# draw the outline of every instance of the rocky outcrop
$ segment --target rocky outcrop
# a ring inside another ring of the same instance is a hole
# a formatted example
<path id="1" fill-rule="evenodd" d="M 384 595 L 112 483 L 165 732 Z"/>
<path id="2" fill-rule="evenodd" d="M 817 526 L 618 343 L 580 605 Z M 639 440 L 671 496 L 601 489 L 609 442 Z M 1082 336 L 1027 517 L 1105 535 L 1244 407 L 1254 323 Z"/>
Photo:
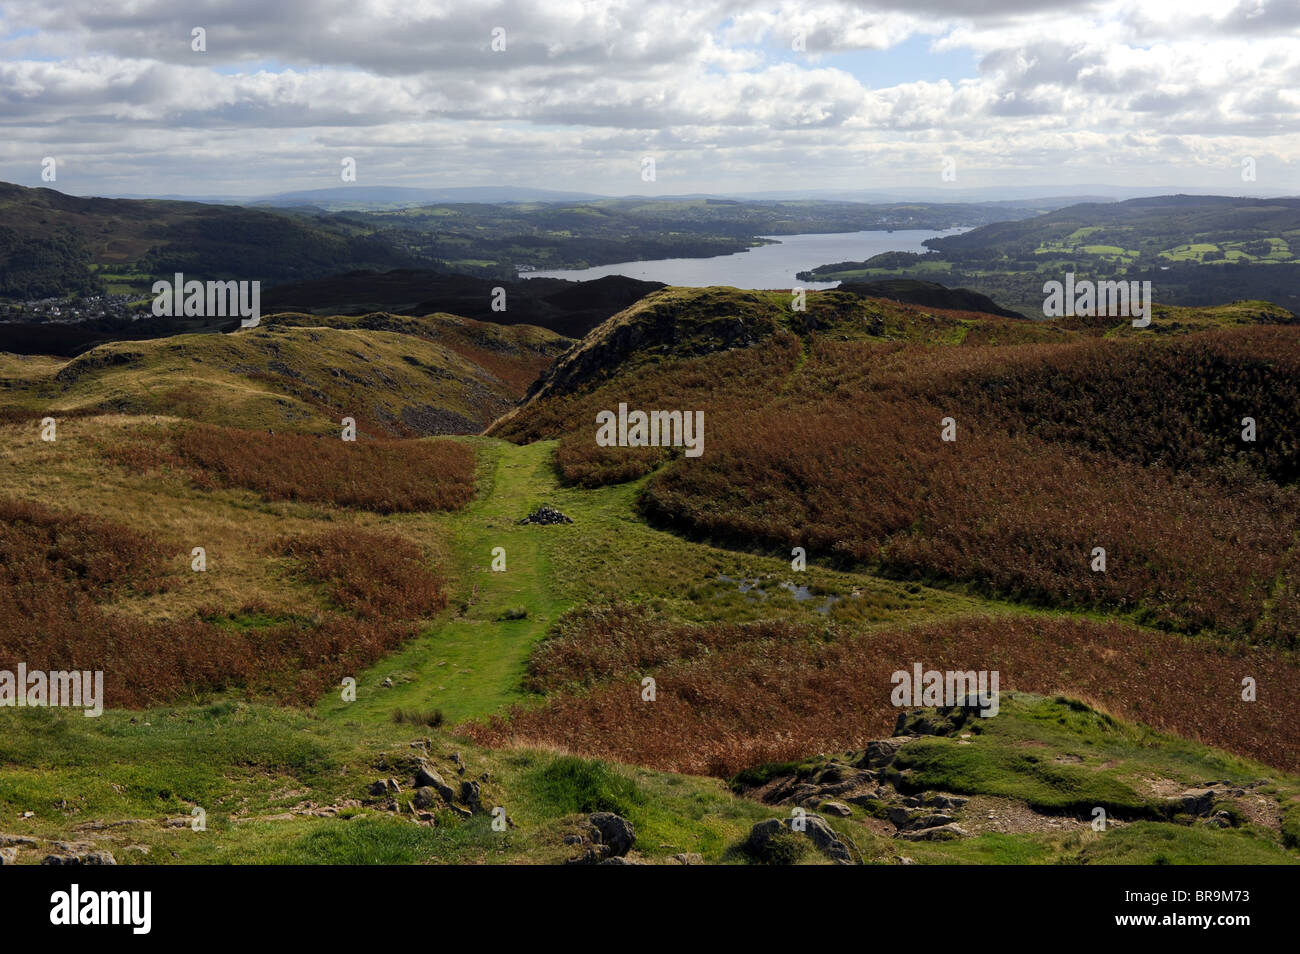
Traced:
<path id="1" fill-rule="evenodd" d="M 629 821 L 614 813 L 606 812 L 596 812 L 587 816 L 581 831 L 567 837 L 565 842 L 580 849 L 579 854 L 568 859 L 565 864 L 576 865 L 586 865 L 608 863 L 638 863 L 625 857 L 635 844 L 636 836 L 634 827 Z"/>
<path id="2" fill-rule="evenodd" d="M 944 840 L 968 835 L 958 823 L 966 798 L 952 793 L 903 791 L 899 787 L 905 777 L 892 769 L 902 747 L 924 735 L 955 735 L 978 709 L 960 706 L 925 710 L 911 710 L 900 713 L 895 737 L 869 741 L 862 750 L 814 762 L 788 774 L 771 777 L 759 784 L 733 784 L 738 793 L 771 805 L 788 805 L 839 817 L 852 817 L 855 812 L 889 822 L 893 826 L 895 837 L 911 840 Z M 780 834 L 768 824 L 765 834 Z"/>
<path id="3" fill-rule="evenodd" d="M 370 800 L 380 802 L 379 807 L 388 812 L 412 814 L 417 822 L 427 825 L 437 825 L 436 811 L 443 810 L 464 818 L 490 813 L 489 802 L 485 802 L 485 786 L 489 780 L 489 774 L 484 772 L 475 780 L 461 778 L 455 787 L 448 782 L 430 754 L 428 740 L 417 740 L 410 745 L 417 752 L 410 754 L 387 753 L 378 760 L 378 767 L 400 772 L 409 780 L 405 786 L 395 777 L 376 780 L 366 789 Z M 459 753 L 450 753 L 444 761 L 455 770 L 457 776 L 465 776 L 466 766 Z M 513 826 L 511 820 L 507 817 L 507 826 Z M 404 795 L 404 788 L 411 790 Z"/>
<path id="4" fill-rule="evenodd" d="M 756 860 L 765 863 L 784 863 L 791 860 L 785 849 L 799 838 L 806 837 L 814 848 L 838 864 L 854 864 L 853 853 L 847 844 L 835 833 L 821 816 L 814 814 L 807 814 L 797 818 L 769 819 L 755 823 L 744 845 L 745 851 Z"/>

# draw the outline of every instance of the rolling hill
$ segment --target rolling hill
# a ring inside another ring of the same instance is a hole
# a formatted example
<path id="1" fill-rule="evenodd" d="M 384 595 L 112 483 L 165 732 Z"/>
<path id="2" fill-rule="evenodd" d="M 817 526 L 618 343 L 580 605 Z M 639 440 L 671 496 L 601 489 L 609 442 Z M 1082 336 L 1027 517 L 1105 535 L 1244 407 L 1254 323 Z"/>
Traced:
<path id="1" fill-rule="evenodd" d="M 863 262 L 828 264 L 800 274 L 807 281 L 865 281 L 910 277 L 974 289 L 1030 317 L 1042 316 L 1043 281 L 1060 279 L 1071 270 L 1081 279 L 1152 281 L 1158 301 L 1174 305 L 1216 305 L 1244 299 L 1265 299 L 1296 313 L 1300 305 L 1300 198 L 1253 199 L 1218 196 L 1172 195 L 1108 203 L 1084 203 L 1055 210 L 1033 218 L 987 224 L 961 234 L 927 240 L 928 254 L 888 253 Z"/>
<path id="2" fill-rule="evenodd" d="M 146 292 L 152 279 L 179 271 L 209 279 L 259 280 L 268 283 L 313 277 L 361 268 L 435 267 L 435 263 L 413 257 L 364 230 L 321 218 L 292 217 L 262 210 L 182 201 L 79 198 L 48 189 L 33 189 L 0 182 L 0 298 L 31 299 L 89 294 L 111 290 Z"/>
<path id="3" fill-rule="evenodd" d="M 335 433 L 343 416 L 352 416 L 365 431 L 398 436 L 476 433 L 511 407 L 529 384 L 570 342 L 546 330 L 524 325 L 503 327 L 445 315 L 410 318 L 376 315 L 320 320 L 311 316 L 287 314 L 267 317 L 261 326 L 228 334 L 188 335 L 100 345 L 71 360 L 3 355 L 3 381 L 7 405 L 43 415 L 111 413 L 167 415 L 221 425 Z"/>

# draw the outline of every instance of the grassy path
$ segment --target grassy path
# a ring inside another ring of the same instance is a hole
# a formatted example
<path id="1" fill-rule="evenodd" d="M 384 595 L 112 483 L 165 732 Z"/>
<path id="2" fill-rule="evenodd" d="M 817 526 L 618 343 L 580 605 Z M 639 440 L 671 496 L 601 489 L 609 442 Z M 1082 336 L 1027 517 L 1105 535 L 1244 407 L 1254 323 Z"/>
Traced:
<path id="1" fill-rule="evenodd" d="M 393 520 L 410 533 L 444 540 L 443 567 L 452 575 L 453 607 L 404 647 L 357 676 L 357 701 L 345 704 L 336 691 L 319 700 L 317 712 L 328 719 L 371 725 L 390 720 L 397 709 L 419 714 L 440 711 L 448 725 L 490 714 L 529 697 L 519 689 L 529 652 L 561 614 L 576 604 L 613 599 L 650 600 L 684 618 L 744 620 L 783 614 L 813 615 L 810 606 L 800 606 L 776 585 L 792 576 L 787 558 L 732 551 L 690 541 L 646 524 L 636 513 L 635 500 L 643 481 L 591 490 L 560 486 L 551 464 L 554 441 L 521 446 L 489 438 L 468 438 L 480 452 L 480 492 L 473 503 L 461 513 L 416 515 Z M 861 623 L 888 623 L 975 611 L 989 604 L 940 591 L 812 567 L 799 580 L 840 592 L 863 591 Z M 572 525 L 520 526 L 517 521 L 543 502 L 554 505 L 576 520 Z M 768 578 L 770 596 L 758 603 L 739 594 L 734 583 L 718 582 L 719 576 Z M 506 571 L 491 571 L 493 547 L 506 550 Z"/>
<path id="2" fill-rule="evenodd" d="M 327 716 L 372 722 L 390 719 L 394 710 L 441 711 L 449 724 L 486 714 L 525 698 L 518 688 L 530 648 L 545 633 L 565 605 L 552 594 L 550 563 L 542 535 L 560 533 L 569 528 L 520 526 L 517 521 L 548 496 L 556 483 L 548 461 L 554 445 L 542 443 L 521 447 L 496 441 L 477 442 L 486 460 L 486 490 L 464 512 L 439 518 L 452 548 L 444 566 L 460 576 L 454 588 L 459 604 L 412 642 L 358 677 L 358 701 L 345 705 L 336 694 L 325 697 L 318 707 Z M 506 571 L 491 570 L 493 547 L 506 549 Z M 501 619 L 509 609 L 527 611 L 524 619 Z M 392 679 L 393 687 L 384 687 L 384 679 Z"/>
<path id="3" fill-rule="evenodd" d="M 815 622 L 833 620 L 861 632 L 878 626 L 909 625 L 964 614 L 1041 614 L 1105 618 L 1105 614 L 1043 609 L 815 565 L 795 574 L 785 553 L 743 552 L 694 542 L 647 524 L 636 512 L 635 501 L 643 481 L 593 489 L 560 486 L 551 462 L 555 441 L 519 446 L 491 438 L 465 438 L 479 450 L 480 491 L 471 505 L 459 513 L 398 516 L 391 521 L 413 535 L 442 542 L 442 567 L 450 574 L 453 606 L 408 644 L 357 676 L 357 700 L 345 704 L 337 691 L 326 694 L 315 707 L 321 717 L 363 726 L 389 722 L 397 709 L 414 714 L 441 712 L 447 726 L 486 716 L 530 698 L 520 688 L 529 654 L 562 613 L 578 605 L 621 599 L 649 603 L 683 620 L 736 622 L 789 616 Z M 572 525 L 520 526 L 518 520 L 543 502 L 556 506 L 575 520 Z M 780 587 L 786 580 L 808 585 L 817 596 L 802 604 Z M 762 600 L 738 592 L 737 580 L 761 580 Z M 838 602 L 829 616 L 816 613 L 824 594 L 836 594 Z M 492 571 L 493 548 L 505 548 L 506 570 Z"/>

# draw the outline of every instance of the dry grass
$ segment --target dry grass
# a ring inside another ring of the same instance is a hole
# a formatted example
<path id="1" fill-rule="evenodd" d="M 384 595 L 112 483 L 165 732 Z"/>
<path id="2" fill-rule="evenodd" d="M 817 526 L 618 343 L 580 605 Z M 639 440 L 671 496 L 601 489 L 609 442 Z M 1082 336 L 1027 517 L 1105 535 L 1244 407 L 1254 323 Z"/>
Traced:
<path id="1" fill-rule="evenodd" d="M 895 577 L 969 586 L 979 593 L 1042 605 L 1130 612 L 1138 622 L 1188 632 L 1214 631 L 1295 647 L 1300 627 L 1300 491 L 1300 441 L 1300 330 L 1287 327 L 1248 327 L 1152 340 L 1080 339 L 1065 343 L 962 347 L 855 341 L 813 335 L 804 353 L 796 336 L 780 332 L 758 347 L 658 364 L 653 373 L 619 376 L 593 389 L 536 402 L 510 421 L 506 430 L 517 439 L 562 434 L 556 461 L 564 478 L 587 487 L 641 476 L 669 455 L 657 449 L 597 447 L 594 413 L 615 407 L 704 409 L 706 449 L 699 459 L 674 458 L 648 482 L 643 511 L 662 525 L 740 546 L 805 547 L 812 554 Z M 1241 418 L 1257 419 L 1258 441 L 1241 441 Z M 940 441 L 941 419 L 956 420 L 957 442 Z M 1092 572 L 1092 551 L 1106 549 L 1107 571 Z"/>
<path id="2" fill-rule="evenodd" d="M 582 754 L 674 771 L 729 776 L 746 767 L 852 748 L 891 733 L 899 710 L 890 705 L 891 674 L 920 662 L 928 669 L 998 670 L 1001 689 L 1088 697 L 1116 715 L 1252 757 L 1287 770 L 1300 769 L 1300 725 L 1293 716 L 1300 701 L 1300 667 L 1286 655 L 1268 649 L 1230 648 L 1121 624 L 1035 617 L 969 618 L 853 636 L 789 622 L 694 625 L 667 622 L 630 606 L 591 609 L 567 618 L 557 634 L 541 646 L 530 667 L 530 688 L 550 693 L 541 707 L 517 707 L 505 716 L 461 727 L 483 744 L 547 744 Z M 1241 701 L 1241 680 L 1248 675 L 1258 681 L 1258 702 Z M 657 700 L 642 701 L 640 680 L 648 675 L 657 679 Z"/>
<path id="3" fill-rule="evenodd" d="M 107 705 L 137 707 L 239 689 L 284 702 L 307 704 L 345 675 L 356 673 L 416 633 L 419 621 L 447 604 L 441 579 L 428 568 L 417 546 L 396 535 L 343 529 L 281 542 L 277 550 L 293 558 L 312 582 L 328 585 L 338 610 L 284 617 L 263 604 L 246 604 L 233 612 L 213 608 L 188 619 L 152 620 L 114 610 L 106 600 L 166 592 L 178 582 L 170 569 L 168 549 L 151 537 L 121 525 L 83 514 L 60 512 L 30 501 L 2 501 L 0 513 L 0 669 L 13 670 L 20 661 L 31 670 L 103 670 Z"/>
<path id="4" fill-rule="evenodd" d="M 385 513 L 458 509 L 472 500 L 474 491 L 474 451 L 459 442 L 432 440 L 347 442 L 343 440 L 288 433 L 271 433 L 201 425 L 179 428 L 162 440 L 146 437 L 103 444 L 103 451 L 108 458 L 132 471 L 183 470 L 200 488 L 241 488 L 261 493 L 270 499 L 327 503 Z"/>

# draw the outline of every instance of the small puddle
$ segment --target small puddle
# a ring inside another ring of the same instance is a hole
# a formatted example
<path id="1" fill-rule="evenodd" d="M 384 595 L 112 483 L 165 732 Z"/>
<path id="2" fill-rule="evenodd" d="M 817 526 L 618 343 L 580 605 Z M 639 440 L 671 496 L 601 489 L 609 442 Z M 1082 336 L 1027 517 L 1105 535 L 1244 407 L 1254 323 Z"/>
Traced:
<path id="1" fill-rule="evenodd" d="M 739 579 L 722 574 L 716 578 L 720 582 L 737 584 L 737 590 L 751 600 L 766 599 L 768 595 L 760 579 Z M 777 587 L 789 591 L 798 604 L 814 599 L 816 595 L 804 584 L 797 585 L 790 581 L 783 581 Z M 842 598 L 834 595 L 826 595 L 821 605 L 815 607 L 815 611 L 824 615 L 828 613 L 833 605 Z"/>

